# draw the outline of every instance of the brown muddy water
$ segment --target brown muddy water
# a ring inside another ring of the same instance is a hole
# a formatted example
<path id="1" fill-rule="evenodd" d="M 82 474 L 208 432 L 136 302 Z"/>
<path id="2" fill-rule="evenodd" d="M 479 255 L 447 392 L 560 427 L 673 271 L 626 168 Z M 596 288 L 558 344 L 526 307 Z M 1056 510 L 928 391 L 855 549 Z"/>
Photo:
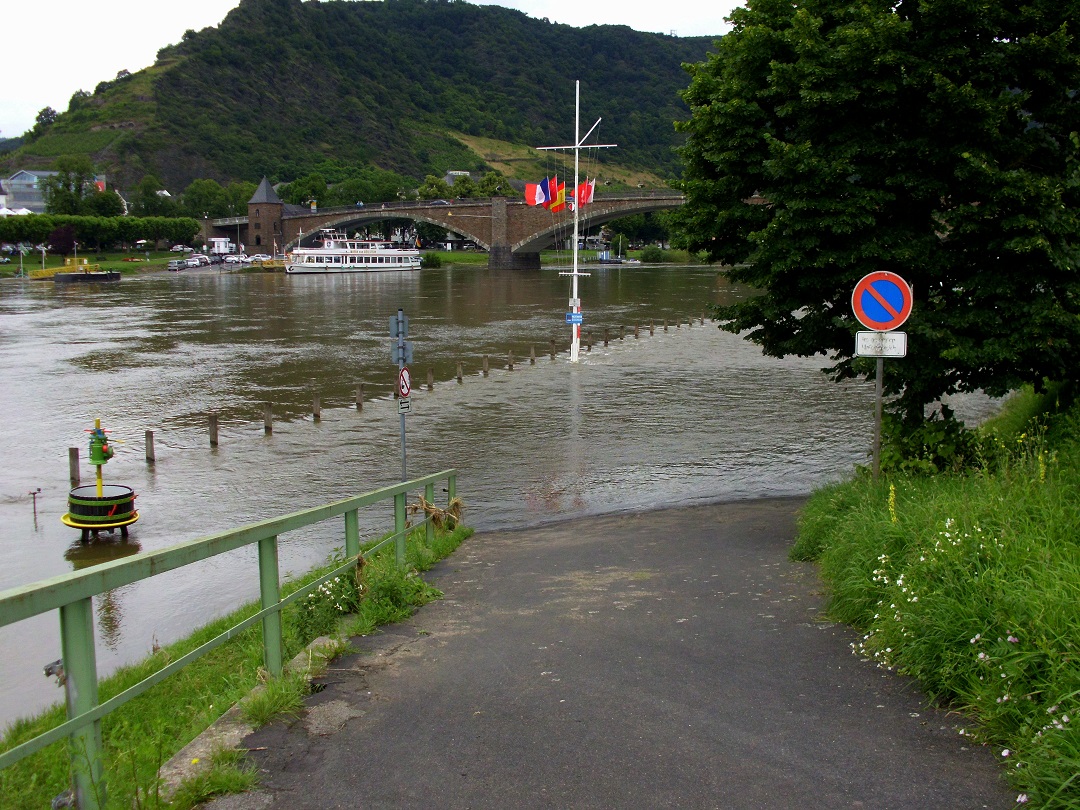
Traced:
<path id="1" fill-rule="evenodd" d="M 400 480 L 401 464 L 388 321 L 400 306 L 407 312 L 415 348 L 413 414 L 407 417 L 408 470 L 411 477 L 455 467 L 468 523 L 482 530 L 672 505 L 806 493 L 865 461 L 872 431 L 872 386 L 829 383 L 819 371 L 824 359 L 768 359 L 749 343 L 698 320 L 708 305 L 748 295 L 710 267 L 597 267 L 579 282 L 586 328 L 594 342 L 578 364 L 568 362 L 569 327 L 564 324 L 570 282 L 554 268 L 522 272 L 453 267 L 400 274 L 292 277 L 276 274 L 155 274 L 83 289 L 66 289 L 46 281 L 0 282 L 0 410 L 6 418 L 6 460 L 0 467 L 0 589 L 10 588 L 141 550 L 147 551 L 370 490 Z M 103 675 L 258 595 L 257 570 L 252 547 L 112 592 L 96 601 L 99 673 Z M 134 487 L 141 516 L 127 543 L 80 544 L 78 532 L 61 524 L 68 491 L 68 447 L 80 447 L 83 483 L 93 482 L 85 432 L 97 417 L 111 434 L 117 453 L 104 469 L 105 481 Z M 59 657 L 58 618 L 52 614 L 0 630 L 0 725 L 62 697 L 41 666 Z M 281 570 L 300 574 L 323 561 L 343 541 L 335 525 L 280 538 Z M 392 505 L 362 513 L 362 528 L 372 537 L 392 526 Z M 220 413 L 220 447 L 210 450 L 207 412 Z M 144 431 L 155 431 L 156 465 L 144 462 Z M 263 432 L 262 404 L 274 402 L 274 433 Z M 359 414 L 352 403 L 356 381 L 364 381 L 367 401 Z M 322 421 L 311 418 L 312 391 L 321 396 Z M 556 360 L 548 358 L 550 339 L 559 341 Z M 490 356 L 490 375 L 480 374 L 484 355 Z M 427 391 L 427 369 L 434 369 L 434 390 Z M 454 380 L 458 361 L 464 365 L 463 383 Z"/>

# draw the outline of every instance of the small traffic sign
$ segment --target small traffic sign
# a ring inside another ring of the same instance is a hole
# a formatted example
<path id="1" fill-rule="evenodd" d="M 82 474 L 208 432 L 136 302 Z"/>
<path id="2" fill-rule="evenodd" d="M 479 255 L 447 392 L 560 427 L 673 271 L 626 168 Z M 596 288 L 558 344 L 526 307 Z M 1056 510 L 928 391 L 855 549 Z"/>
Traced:
<path id="1" fill-rule="evenodd" d="M 398 413 L 401 414 L 411 413 L 411 400 L 407 397 L 403 397 L 398 400 Z"/>
<path id="2" fill-rule="evenodd" d="M 859 322 L 868 329 L 882 332 L 894 330 L 903 324 L 911 314 L 913 303 L 912 289 L 899 275 L 886 271 L 878 271 L 866 275 L 856 285 L 852 298 L 852 307 L 855 315 Z"/>
<path id="3" fill-rule="evenodd" d="M 887 332 L 871 331 L 858 331 L 856 335 L 856 356 L 863 357 L 878 357 L 901 358 L 906 356 L 907 350 L 907 334 L 903 332 L 891 331 Z"/>
<path id="4" fill-rule="evenodd" d="M 567 312 L 565 318 L 566 316 L 566 323 L 579 325 L 583 323 L 582 317 L 582 313 L 578 312 Z"/>
<path id="5" fill-rule="evenodd" d="M 400 369 L 398 379 L 398 394 L 401 399 L 407 399 L 411 393 L 411 373 L 408 367 L 405 366 Z"/>

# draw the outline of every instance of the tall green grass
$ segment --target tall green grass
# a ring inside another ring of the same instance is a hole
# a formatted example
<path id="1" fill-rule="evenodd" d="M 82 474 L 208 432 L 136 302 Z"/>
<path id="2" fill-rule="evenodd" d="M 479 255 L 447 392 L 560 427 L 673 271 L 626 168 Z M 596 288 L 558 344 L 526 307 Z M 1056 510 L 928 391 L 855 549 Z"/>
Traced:
<path id="1" fill-rule="evenodd" d="M 1030 397 L 982 432 L 985 458 L 976 472 L 927 476 L 893 475 L 875 484 L 865 476 L 815 492 L 803 511 L 793 558 L 818 560 L 831 592 L 830 615 L 861 630 L 853 651 L 879 666 L 916 676 L 929 696 L 971 717 L 964 734 L 995 747 L 1022 804 L 1032 807 L 1080 808 L 1080 443 L 1080 409 L 1032 422 Z"/>
<path id="2" fill-rule="evenodd" d="M 260 680 L 262 663 L 261 627 L 255 625 L 102 719 L 108 808 L 169 808 L 185 810 L 216 793 L 251 783 L 249 776 L 230 762 L 182 787 L 168 802 L 158 794 L 157 771 L 169 758 L 250 693 Z M 460 526 L 451 531 L 438 531 L 431 546 L 426 545 L 423 528 L 410 533 L 406 546 L 406 566 L 396 566 L 392 548 L 376 554 L 364 565 L 359 577 L 339 577 L 338 592 L 333 598 L 300 599 L 284 611 L 283 632 L 286 657 L 294 656 L 316 637 L 336 632 L 343 616 L 350 615 L 346 633 L 367 634 L 382 625 L 409 617 L 417 607 L 442 595 L 419 575 L 459 546 L 473 531 Z M 4 810 L 40 810 L 70 786 L 68 745 L 60 741 L 0 772 L 0 807 Z M 180 642 L 159 649 L 139 663 L 119 670 L 100 682 L 100 700 L 107 700 L 259 610 L 253 602 L 205 626 Z M 35 717 L 17 721 L 5 730 L 1 746 L 6 751 L 64 721 L 64 707 L 57 705 Z M 285 596 L 340 565 L 340 554 L 330 565 L 282 586 Z M 296 705 L 284 701 L 285 710 Z"/>

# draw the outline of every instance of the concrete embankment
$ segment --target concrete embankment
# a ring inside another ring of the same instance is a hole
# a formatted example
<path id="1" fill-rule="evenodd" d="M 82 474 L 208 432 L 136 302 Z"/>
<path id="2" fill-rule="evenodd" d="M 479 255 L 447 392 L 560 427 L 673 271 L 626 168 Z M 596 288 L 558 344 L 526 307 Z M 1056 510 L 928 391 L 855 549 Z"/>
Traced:
<path id="1" fill-rule="evenodd" d="M 384 807 L 503 808 L 1007 808 L 1015 805 L 991 750 L 975 746 L 958 733 L 964 719 L 929 708 L 913 682 L 852 656 L 853 630 L 824 620 L 822 587 L 813 566 L 787 561 L 799 501 L 783 498 L 584 519 L 526 530 L 477 534 L 428 576 L 446 597 L 420 610 L 412 620 L 356 642 L 361 652 L 334 662 L 302 717 L 258 730 L 243 741 L 261 772 L 258 792 L 214 801 L 214 810 Z"/>

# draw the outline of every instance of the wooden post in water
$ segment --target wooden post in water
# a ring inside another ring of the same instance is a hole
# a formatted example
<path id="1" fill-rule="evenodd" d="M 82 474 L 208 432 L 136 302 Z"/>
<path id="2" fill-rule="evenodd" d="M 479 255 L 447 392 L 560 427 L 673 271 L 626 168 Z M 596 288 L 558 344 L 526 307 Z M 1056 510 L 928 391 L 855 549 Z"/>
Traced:
<path id="1" fill-rule="evenodd" d="M 80 481 L 80 471 L 79 448 L 73 447 L 69 449 L 69 474 L 70 480 L 73 486 L 79 485 Z"/>
<path id="2" fill-rule="evenodd" d="M 362 411 L 364 394 L 364 385 L 362 382 L 358 382 L 355 391 L 355 405 L 357 412 Z"/>
<path id="3" fill-rule="evenodd" d="M 530 346 L 530 365 L 535 365 L 536 361 L 535 345 Z"/>
<path id="4" fill-rule="evenodd" d="M 264 402 L 264 433 L 268 435 L 272 433 L 273 427 L 272 406 L 272 402 Z"/>
<path id="5" fill-rule="evenodd" d="M 550 359 L 554 361 L 556 354 L 556 342 L 553 338 L 550 342 Z"/>
<path id="6" fill-rule="evenodd" d="M 650 324 L 649 331 L 650 336 L 654 336 L 655 332 L 655 322 L 651 322 Z"/>
<path id="7" fill-rule="evenodd" d="M 489 357 L 485 354 L 483 357 L 482 372 L 485 377 L 488 376 L 489 370 Z"/>
<path id="8" fill-rule="evenodd" d="M 703 312 L 701 316 L 700 323 L 700 325 L 704 326 L 705 320 L 705 313 Z"/>
<path id="9" fill-rule="evenodd" d="M 620 332 L 619 337 L 620 341 L 624 340 L 626 327 L 624 326 L 626 325 L 620 325 Z"/>
<path id="10" fill-rule="evenodd" d="M 209 438 L 211 447 L 218 447 L 218 415 L 215 413 L 208 414 Z"/>
<path id="11" fill-rule="evenodd" d="M 145 433 L 145 456 L 147 464 L 153 464 L 156 460 L 154 442 L 154 432 L 148 429 Z"/>
<path id="12" fill-rule="evenodd" d="M 432 367 L 429 367 L 427 374 L 427 387 L 428 391 L 432 391 L 434 387 L 434 372 Z"/>
<path id="13" fill-rule="evenodd" d="M 676 321 L 675 325 L 676 329 L 680 329 L 681 327 L 681 317 L 676 319 Z"/>
<path id="14" fill-rule="evenodd" d="M 608 347 L 609 343 L 609 329 L 605 326 L 603 334 L 603 341 L 604 347 Z"/>
<path id="15" fill-rule="evenodd" d="M 668 323 L 667 319 L 664 319 L 663 331 L 667 332 L 668 330 Z"/>
<path id="16" fill-rule="evenodd" d="M 513 356 L 512 351 L 508 351 L 508 371 L 514 371 L 514 360 Z"/>
<path id="17" fill-rule="evenodd" d="M 634 337 L 635 339 L 639 339 L 639 324 L 635 323 L 634 328 Z"/>
<path id="18" fill-rule="evenodd" d="M 318 391 L 313 391 L 312 410 L 313 420 L 317 422 L 321 420 L 321 399 Z"/>
<path id="19" fill-rule="evenodd" d="M 463 369 L 462 362 L 458 360 L 457 364 L 456 375 L 456 379 L 458 383 L 462 383 L 463 379 Z"/>

